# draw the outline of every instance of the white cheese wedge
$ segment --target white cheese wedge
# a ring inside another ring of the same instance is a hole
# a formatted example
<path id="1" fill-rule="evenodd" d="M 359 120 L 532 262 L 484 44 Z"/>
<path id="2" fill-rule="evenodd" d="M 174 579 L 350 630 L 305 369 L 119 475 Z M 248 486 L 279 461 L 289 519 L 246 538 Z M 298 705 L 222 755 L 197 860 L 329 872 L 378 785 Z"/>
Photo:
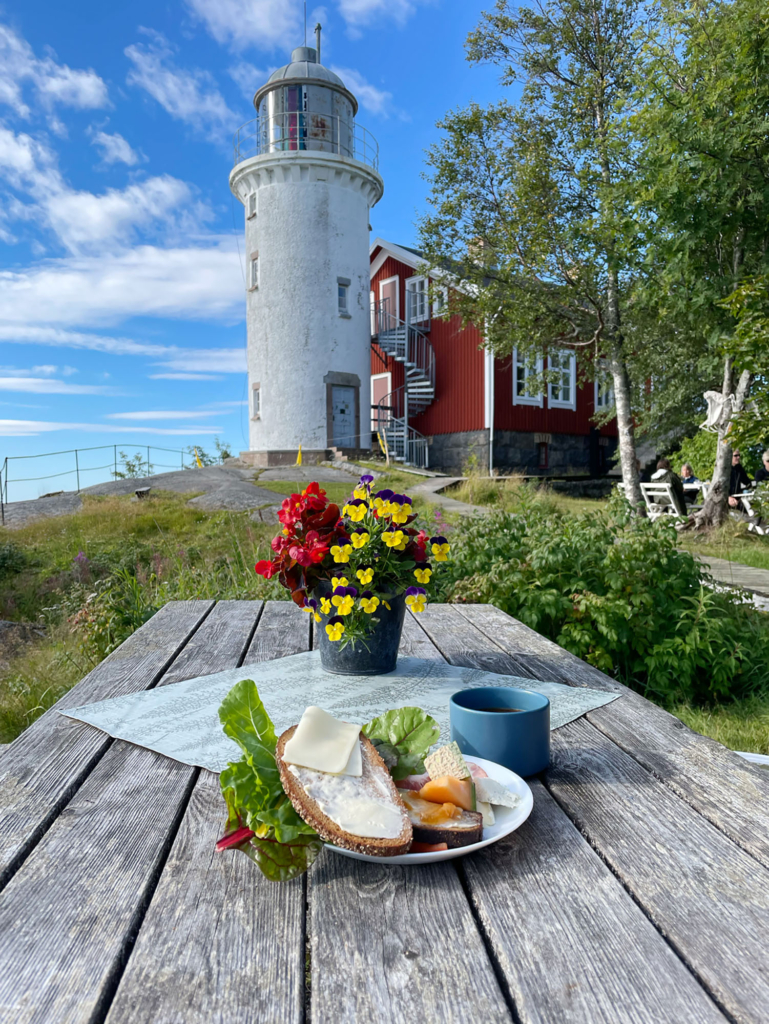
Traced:
<path id="1" fill-rule="evenodd" d="M 495 816 L 490 803 L 476 799 L 476 810 L 482 814 L 483 827 L 488 827 L 494 825 L 495 821 Z"/>
<path id="2" fill-rule="evenodd" d="M 339 721 L 319 707 L 310 706 L 305 711 L 292 737 L 285 745 L 283 759 L 288 763 L 326 773 L 362 775 L 362 763 L 359 740 L 360 726 Z M 355 752 L 358 747 L 356 759 Z"/>
<path id="3" fill-rule="evenodd" d="M 499 806 L 506 806 L 514 809 L 519 803 L 521 798 L 509 790 L 501 783 L 489 778 L 475 778 L 475 784 L 477 801 Z"/>

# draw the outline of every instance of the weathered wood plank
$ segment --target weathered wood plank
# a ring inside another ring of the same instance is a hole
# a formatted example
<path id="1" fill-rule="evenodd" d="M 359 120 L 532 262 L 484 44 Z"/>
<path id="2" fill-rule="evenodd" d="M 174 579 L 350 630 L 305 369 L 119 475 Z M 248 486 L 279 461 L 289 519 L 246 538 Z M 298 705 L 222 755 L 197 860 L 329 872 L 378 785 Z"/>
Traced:
<path id="1" fill-rule="evenodd" d="M 115 741 L 0 895 L 0 1019 L 20 1024 L 86 1024 L 110 989 L 111 978 L 118 968 L 136 916 L 140 913 L 176 825 L 176 811 L 186 800 L 194 770 L 122 741 Z"/>
<path id="2" fill-rule="evenodd" d="M 135 1024 L 139 1021 L 187 1024 L 228 1024 L 235 1021 L 301 1022 L 304 982 L 304 888 L 302 878 L 286 884 L 270 883 L 250 860 L 238 852 L 216 854 L 213 846 L 221 833 L 223 804 L 217 775 L 202 770 L 108 1016 L 106 1024 Z"/>
<path id="3" fill-rule="evenodd" d="M 575 860 L 559 866 L 558 849 L 546 832 L 538 834 L 536 818 L 530 833 L 525 825 L 511 844 L 492 847 L 488 857 L 501 859 L 495 870 L 508 873 L 521 909 L 522 947 L 511 942 L 509 928 L 493 887 L 485 893 L 470 869 L 476 858 L 466 862 L 471 894 L 488 926 L 494 946 L 516 1001 L 516 1009 L 524 1022 L 549 1019 L 539 1016 L 543 1004 L 568 1005 L 568 999 L 577 998 L 570 959 L 576 949 L 597 957 L 618 956 L 622 948 L 637 950 L 637 956 L 653 957 L 656 988 L 667 993 L 679 990 L 682 999 L 697 1003 L 696 990 L 684 979 L 689 972 L 676 957 L 669 958 L 665 940 L 651 929 L 642 909 L 631 912 L 620 885 L 613 894 L 607 871 L 585 844 L 581 848 L 582 866 Z M 490 661 L 487 638 L 451 606 L 433 606 L 417 620 L 450 662 L 486 668 L 495 663 L 497 672 L 519 673 L 516 663 L 499 650 Z M 645 1008 L 649 976 L 637 971 L 626 971 L 622 961 L 604 975 L 591 977 L 591 995 L 582 993 L 579 1000 L 591 1002 L 591 1013 L 603 1013 L 603 1017 L 579 1016 L 579 1001 L 572 1020 L 636 1021 L 637 1008 Z M 505 850 L 513 850 L 519 842 L 534 865 L 542 861 L 553 867 L 548 879 L 549 919 L 544 916 L 532 869 L 518 884 L 515 859 L 505 868 Z M 553 939 L 563 944 L 562 954 L 543 965 L 550 987 L 546 992 L 530 986 L 528 976 L 532 965 L 521 949 L 529 942 L 533 950 Z M 735 858 L 751 859 L 616 747 L 616 754 L 627 759 L 644 776 L 710 832 L 721 845 L 725 865 Z M 608 936 L 595 931 L 595 922 L 603 913 L 614 917 L 619 943 L 613 947 Z M 589 899 L 597 877 L 608 887 L 593 915 L 585 912 L 585 899 Z M 553 739 L 567 737 L 572 726 L 581 725 L 610 747 L 614 746 L 583 720 L 552 733 Z M 669 1023 L 683 1019 L 701 1019 L 684 1015 L 656 1018 Z M 571 837 L 569 820 L 564 818 L 558 829 Z M 579 869 L 585 876 L 577 883 L 568 871 Z M 625 975 L 626 988 L 618 992 L 616 978 Z M 645 833 L 633 838 L 643 848 Z M 711 1020 L 710 1010 L 703 1010 L 703 1020 Z M 700 1005 L 709 1006 L 709 998 Z"/>
<path id="4" fill-rule="evenodd" d="M 764 1024 L 769 1004 L 769 950 L 761 937 L 769 934 L 769 871 L 583 718 L 553 732 L 553 764 L 546 774 L 547 787 L 684 960 L 732 1018 L 745 1023 Z M 725 789 L 721 797 L 727 802 L 731 795 Z"/>
<path id="5" fill-rule="evenodd" d="M 588 720 L 764 865 L 769 868 L 769 775 L 720 744 L 689 729 L 680 720 L 492 606 L 456 606 L 456 611 L 483 632 L 485 637 L 514 658 L 522 673 L 544 680 L 551 680 L 621 692 L 623 698 L 587 714 Z"/>
<path id="6" fill-rule="evenodd" d="M 110 739 L 95 729 L 59 715 L 57 710 L 152 687 L 213 607 L 209 600 L 169 603 L 5 749 L 0 757 L 0 885 L 5 881 L 108 747 Z"/>
<path id="7" fill-rule="evenodd" d="M 504 840 L 459 863 L 472 899 L 512 993 L 522 1024 L 679 1024 L 685 1021 L 700 1024 L 725 1024 L 726 1018 L 566 816 L 538 780 L 529 780 L 534 794 L 534 811 L 524 827 Z"/>
<path id="8" fill-rule="evenodd" d="M 422 1021 L 469 1024 L 513 1021 L 511 1014 L 498 984 L 457 875 L 451 863 L 410 868 L 359 862 L 325 850 L 308 878 L 311 913 L 312 959 L 312 1018 L 313 1023 L 373 1021 L 405 1022 Z"/>
<path id="9" fill-rule="evenodd" d="M 224 808 L 217 776 L 204 771 L 198 780 L 107 1018 L 108 1024 L 133 1024 L 138 1020 L 192 1024 L 228 1024 L 235 1019 L 299 1024 L 303 1016 L 305 943 L 304 938 L 305 891 L 302 878 L 281 886 L 267 881 L 252 862 L 238 852 L 215 854 L 214 846 L 224 823 Z M 309 639 L 308 615 L 284 602 L 267 602 L 246 656 L 262 661 L 297 653 L 303 637 L 306 651 Z"/>
<path id="10" fill-rule="evenodd" d="M 183 680 L 218 672 L 239 665 L 250 644 L 264 607 L 263 601 L 229 600 L 218 602 L 207 618 L 204 625 L 193 636 L 163 676 L 159 684 L 163 686 Z"/>
<path id="11" fill-rule="evenodd" d="M 265 604 L 264 611 L 257 630 L 242 664 L 247 665 L 304 652 L 309 649 L 311 616 L 292 602 L 270 601 Z"/>
<path id="12" fill-rule="evenodd" d="M 418 624 L 417 618 L 408 610 L 405 617 L 399 653 L 402 656 L 409 656 L 429 660 L 445 660 Z"/>

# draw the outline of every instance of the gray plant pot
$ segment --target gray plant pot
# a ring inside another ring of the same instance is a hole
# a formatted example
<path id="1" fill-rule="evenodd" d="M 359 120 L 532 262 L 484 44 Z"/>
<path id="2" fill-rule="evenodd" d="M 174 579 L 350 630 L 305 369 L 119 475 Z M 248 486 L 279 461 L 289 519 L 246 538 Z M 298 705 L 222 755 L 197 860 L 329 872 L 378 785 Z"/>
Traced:
<path id="1" fill-rule="evenodd" d="M 394 597 L 388 597 L 389 611 L 381 604 L 375 613 L 371 631 L 364 641 L 349 642 L 342 648 L 339 642 L 330 642 L 324 628 L 330 616 L 322 616 L 322 622 L 315 627 L 315 645 L 320 649 L 322 668 L 329 673 L 356 675 L 378 675 L 393 671 L 396 666 L 405 613 L 405 594 Z M 314 591 L 314 597 L 329 596 L 331 592 L 331 585 L 324 580 Z"/>

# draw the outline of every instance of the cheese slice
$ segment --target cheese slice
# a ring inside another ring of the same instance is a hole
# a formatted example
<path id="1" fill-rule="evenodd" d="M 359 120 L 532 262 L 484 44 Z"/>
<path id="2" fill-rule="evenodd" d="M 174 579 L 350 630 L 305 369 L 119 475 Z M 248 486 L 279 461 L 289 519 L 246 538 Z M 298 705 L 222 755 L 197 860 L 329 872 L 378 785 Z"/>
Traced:
<path id="1" fill-rule="evenodd" d="M 305 711 L 292 737 L 285 745 L 283 759 L 288 763 L 327 773 L 361 775 L 362 771 L 359 736 L 360 726 L 339 721 L 319 707 L 310 706 Z M 357 760 L 354 754 L 357 746 Z"/>
<path id="2" fill-rule="evenodd" d="M 521 798 L 502 784 L 490 778 L 475 778 L 477 800 L 492 805 L 514 808 L 520 803 Z"/>
<path id="3" fill-rule="evenodd" d="M 480 800 L 476 800 L 476 810 L 482 814 L 483 824 L 484 827 L 489 827 L 495 824 L 495 816 L 490 803 Z"/>

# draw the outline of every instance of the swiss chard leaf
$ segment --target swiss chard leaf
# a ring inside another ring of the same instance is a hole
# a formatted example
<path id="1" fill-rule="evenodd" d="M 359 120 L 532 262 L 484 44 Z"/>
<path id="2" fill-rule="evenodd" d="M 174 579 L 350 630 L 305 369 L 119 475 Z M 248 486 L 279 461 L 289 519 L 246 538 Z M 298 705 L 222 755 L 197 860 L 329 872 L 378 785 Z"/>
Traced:
<path id="1" fill-rule="evenodd" d="M 261 785 L 270 789 L 277 787 L 283 792 L 274 755 L 277 741 L 273 725 L 259 696 L 256 684 L 251 680 L 242 680 L 230 690 L 219 709 L 219 717 L 225 733 L 241 747 L 248 762 L 258 774 Z"/>
<path id="2" fill-rule="evenodd" d="M 259 838 L 255 836 L 231 848 L 239 850 L 247 855 L 257 864 L 264 875 L 272 881 L 281 882 L 287 881 L 307 871 L 318 855 L 323 846 L 322 840 L 316 835 L 300 835 L 289 842 L 280 842 L 273 838 Z"/>
<path id="3" fill-rule="evenodd" d="M 285 802 L 276 807 L 258 812 L 256 819 L 260 822 L 273 828 L 276 840 L 281 843 L 291 843 L 298 835 L 316 835 L 315 830 L 302 819 L 295 810 L 290 801 L 286 798 Z"/>
<path id="4" fill-rule="evenodd" d="M 363 726 L 362 732 L 377 746 L 380 742 L 394 749 L 398 756 L 397 764 L 391 770 L 392 779 L 399 780 L 409 775 L 424 772 L 424 758 L 440 735 L 440 728 L 434 719 L 417 706 L 392 709 Z"/>

